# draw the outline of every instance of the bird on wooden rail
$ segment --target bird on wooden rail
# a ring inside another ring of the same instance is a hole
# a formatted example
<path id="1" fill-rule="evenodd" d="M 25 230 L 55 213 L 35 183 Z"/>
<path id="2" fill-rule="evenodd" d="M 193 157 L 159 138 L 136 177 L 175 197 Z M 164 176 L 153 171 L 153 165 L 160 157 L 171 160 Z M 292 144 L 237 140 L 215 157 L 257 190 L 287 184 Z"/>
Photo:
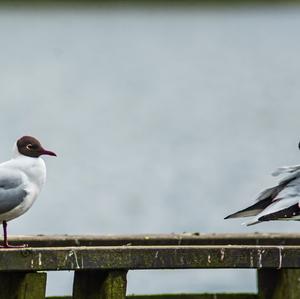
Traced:
<path id="1" fill-rule="evenodd" d="M 225 217 L 225 219 L 233 218 L 248 217 L 255 216 L 250 221 L 245 223 L 248 226 L 256 224 L 261 222 L 273 220 L 300 220 L 300 165 L 293 166 L 287 166 L 281 167 L 272 173 L 273 177 L 284 174 L 289 174 L 279 181 L 278 185 L 267 189 L 261 192 L 258 196 L 254 204 L 244 209 Z M 297 147 L 300 149 L 300 142 Z"/>
<path id="2" fill-rule="evenodd" d="M 8 244 L 7 235 L 7 222 L 25 213 L 33 204 L 40 192 L 45 182 L 46 176 L 46 166 L 41 156 L 44 155 L 56 156 L 55 152 L 49 151 L 44 149 L 39 141 L 33 137 L 29 136 L 23 136 L 22 138 L 18 139 L 13 148 L 13 158 L 5 162 L 0 164 L 0 221 L 3 226 L 4 245 L 0 248 L 12 248 L 25 247 L 26 245 L 13 246 Z"/>

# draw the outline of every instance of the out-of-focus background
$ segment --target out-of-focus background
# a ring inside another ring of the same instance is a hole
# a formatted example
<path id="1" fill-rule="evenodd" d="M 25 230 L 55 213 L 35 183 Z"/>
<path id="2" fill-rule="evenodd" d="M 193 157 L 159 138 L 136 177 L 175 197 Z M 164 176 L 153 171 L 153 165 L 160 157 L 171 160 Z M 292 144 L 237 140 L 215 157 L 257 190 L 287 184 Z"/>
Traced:
<path id="1" fill-rule="evenodd" d="M 250 204 L 261 190 L 277 182 L 269 174 L 278 166 L 300 163 L 300 153 L 296 147 L 300 138 L 300 7 L 295 4 L 250 3 L 208 6 L 194 3 L 188 6 L 180 4 L 148 5 L 144 6 L 137 2 L 126 5 L 102 4 L 28 5 L 0 6 L 0 34 L 1 38 L 0 63 L 0 118 L 1 160 L 10 159 L 12 145 L 18 137 L 28 134 L 38 137 L 46 147 L 58 153 L 57 159 L 47 157 L 48 181 L 41 195 L 30 212 L 10 223 L 9 232 L 13 234 L 116 234 L 190 232 L 299 232 L 300 226 L 297 222 L 268 223 L 250 227 L 241 226 L 242 220 L 223 221 L 224 216 Z M 129 293 L 138 293 L 222 291 L 252 291 L 256 288 L 253 270 L 184 270 L 178 271 L 138 271 L 129 273 Z M 51 295 L 71 293 L 72 273 L 50 273 L 47 293 Z"/>

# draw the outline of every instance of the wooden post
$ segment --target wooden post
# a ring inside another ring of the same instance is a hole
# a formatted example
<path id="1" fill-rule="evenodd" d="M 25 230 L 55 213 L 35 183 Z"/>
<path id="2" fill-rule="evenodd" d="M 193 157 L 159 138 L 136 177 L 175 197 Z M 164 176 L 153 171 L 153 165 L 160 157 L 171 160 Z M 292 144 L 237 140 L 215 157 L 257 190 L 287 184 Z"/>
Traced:
<path id="1" fill-rule="evenodd" d="M 258 291 L 259 299 L 296 299 L 300 298 L 300 269 L 259 269 L 257 274 L 258 280 Z"/>
<path id="2" fill-rule="evenodd" d="M 108 271 L 89 270 L 89 271 L 81 270 L 83 271 L 75 271 L 74 277 L 73 290 L 73 299 L 126 299 L 126 290 L 127 282 L 126 277 L 127 271 L 116 270 Z"/>
<path id="3" fill-rule="evenodd" d="M 0 272 L 0 299 L 44 299 L 46 291 L 46 283 L 47 273 L 40 273 L 34 272 L 30 273 L 22 272 Z"/>

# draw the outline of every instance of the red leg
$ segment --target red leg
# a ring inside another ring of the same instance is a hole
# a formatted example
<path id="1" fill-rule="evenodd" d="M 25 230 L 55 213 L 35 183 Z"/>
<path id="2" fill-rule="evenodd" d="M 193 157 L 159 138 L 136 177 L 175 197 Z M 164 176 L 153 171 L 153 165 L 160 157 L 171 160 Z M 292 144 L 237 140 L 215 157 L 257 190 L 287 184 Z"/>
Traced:
<path id="1" fill-rule="evenodd" d="M 2 224 L 3 226 L 3 232 L 4 244 L 2 247 L 0 244 L 0 248 L 23 248 L 28 246 L 27 244 L 19 245 L 10 245 L 8 244 L 7 235 L 7 222 L 5 221 L 4 220 Z"/>

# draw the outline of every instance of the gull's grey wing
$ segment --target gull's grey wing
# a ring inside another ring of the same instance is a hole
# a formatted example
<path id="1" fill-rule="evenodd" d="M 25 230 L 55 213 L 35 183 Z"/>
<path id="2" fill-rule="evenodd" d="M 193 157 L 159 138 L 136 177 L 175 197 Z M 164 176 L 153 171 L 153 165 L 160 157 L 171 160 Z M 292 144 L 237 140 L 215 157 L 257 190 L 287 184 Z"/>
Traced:
<path id="1" fill-rule="evenodd" d="M 299 197 L 295 196 L 290 197 L 287 193 L 287 197 L 283 198 L 279 198 L 270 204 L 268 207 L 258 214 L 252 219 L 244 224 L 248 226 L 259 223 L 263 221 L 276 220 L 292 220 L 299 215 L 299 208 L 298 204 L 299 200 Z"/>
<path id="2" fill-rule="evenodd" d="M 27 194 L 26 190 L 25 190 L 23 181 L 21 173 L 10 169 L 1 169 L 0 172 L 0 214 L 6 213 L 14 208 L 19 205 L 23 201 Z"/>
<path id="3" fill-rule="evenodd" d="M 278 196 L 282 195 L 283 190 L 287 191 L 300 196 L 300 170 L 292 172 L 294 173 L 288 175 L 281 180 L 278 185 L 267 189 L 261 192 L 256 200 L 256 202 L 250 206 L 246 208 L 232 214 L 224 218 L 226 219 L 233 218 L 246 217 L 255 216 L 259 214 L 269 206 L 276 200 Z M 295 196 L 294 194 L 290 196 Z"/>
<path id="4" fill-rule="evenodd" d="M 292 173 L 293 173 L 300 170 L 300 165 L 294 165 L 292 166 L 283 166 L 276 169 L 272 174 L 274 176 L 278 176 L 283 174 Z"/>
<path id="5" fill-rule="evenodd" d="M 298 174 L 288 181 L 286 177 L 285 181 L 286 185 L 284 187 L 276 196 L 268 206 L 258 214 L 257 214 L 255 218 L 244 224 L 251 225 L 258 223 L 262 221 L 277 220 L 299 220 L 300 208 L 299 209 L 300 195 L 300 182 L 299 171 Z"/>
<path id="6" fill-rule="evenodd" d="M 274 201 L 278 194 L 287 187 L 290 186 L 298 186 L 299 184 L 300 172 L 299 168 L 298 171 L 296 168 L 300 166 L 295 166 L 293 167 L 294 171 L 290 171 L 291 174 L 290 174 L 286 176 L 282 179 L 279 182 L 277 186 L 269 188 L 261 192 L 256 200 L 258 202 L 265 200 Z"/>

